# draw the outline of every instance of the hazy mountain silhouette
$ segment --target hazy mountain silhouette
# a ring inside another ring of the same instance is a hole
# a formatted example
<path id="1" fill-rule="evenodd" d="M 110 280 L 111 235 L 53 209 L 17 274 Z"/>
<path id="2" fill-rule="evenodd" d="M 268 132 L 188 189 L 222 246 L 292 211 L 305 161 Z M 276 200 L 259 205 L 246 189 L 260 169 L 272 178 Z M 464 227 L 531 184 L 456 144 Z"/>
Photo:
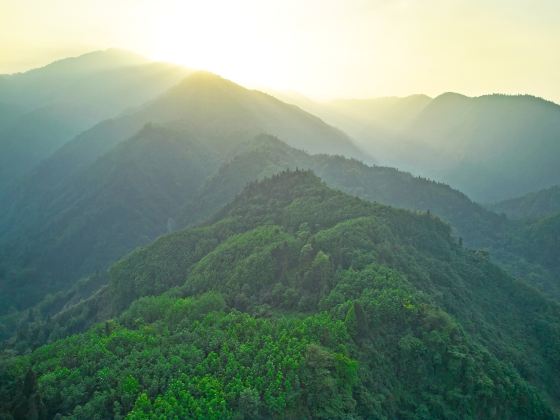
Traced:
<path id="1" fill-rule="evenodd" d="M 84 54 L 77 57 L 64 58 L 42 67 L 19 73 L 8 75 L 0 75 L 0 92 L 4 101 L 18 105 L 27 110 L 47 105 L 67 95 L 69 87 L 76 86 L 76 82 L 84 82 L 85 78 L 101 72 L 123 67 L 147 64 L 148 60 L 136 54 L 127 51 L 115 49 L 109 49 L 102 51 L 96 51 Z"/>
<path id="2" fill-rule="evenodd" d="M 560 149 L 560 106 L 542 99 L 526 95 L 489 95 L 472 98 L 455 93 L 445 93 L 431 100 L 421 94 L 403 98 L 384 98 L 368 100 L 347 100 L 324 104 L 302 105 L 311 107 L 327 121 L 336 124 L 353 136 L 361 147 L 375 154 L 379 163 L 392 166 L 447 183 L 464 192 L 479 202 L 493 202 L 514 197 L 542 188 L 549 187 L 560 182 L 560 167 L 556 162 Z"/>
<path id="3" fill-rule="evenodd" d="M 236 147 L 261 132 L 278 133 L 293 144 L 297 143 L 316 151 L 335 152 L 358 155 L 359 151 L 342 132 L 325 124 L 318 118 L 261 92 L 251 91 L 210 73 L 196 73 L 140 108 L 114 119 L 102 122 L 81 134 L 64 146 L 8 191 L 0 215 L 0 241 L 6 245 L 7 258 L 22 267 L 33 259 L 35 267 L 43 267 L 38 274 L 29 267 L 24 278 L 40 276 L 45 284 L 64 282 L 102 266 L 138 244 L 147 242 L 165 231 L 168 219 L 176 215 L 171 211 L 161 212 L 142 228 L 134 230 L 135 218 L 129 215 L 129 210 L 141 217 L 142 209 L 134 207 L 135 200 L 142 202 L 142 198 L 131 198 L 126 186 L 146 198 L 143 204 L 148 205 L 158 190 L 169 183 L 169 177 L 181 170 L 186 171 L 194 159 L 200 159 L 210 172 L 213 168 L 209 161 L 197 155 L 174 163 L 161 163 L 162 168 L 158 169 L 153 165 L 145 167 L 146 174 L 157 186 L 144 185 L 145 191 L 134 187 L 142 182 L 131 176 L 120 176 L 114 189 L 106 185 L 108 174 L 129 170 L 124 162 L 121 169 L 94 170 L 103 162 L 118 162 L 114 155 L 122 142 L 138 133 L 148 123 L 153 122 L 186 138 L 194 139 L 216 161 L 223 160 Z M 103 216 L 122 204 L 126 206 L 122 210 L 123 219 L 116 213 L 110 213 L 123 223 L 121 227 L 132 236 L 118 235 L 119 229 L 113 231 L 119 239 L 101 227 L 113 222 Z M 74 263 L 70 267 L 63 261 L 57 262 L 55 256 L 71 252 Z M 184 206 L 187 196 L 181 193 L 172 204 Z M 127 151 L 133 156 L 152 153 L 141 148 Z M 188 180 L 202 186 L 204 175 Z M 163 142 L 164 153 L 175 154 Z M 20 295 L 31 298 L 32 293 L 28 290 Z M 10 280 L 3 283 L 17 284 L 18 280 Z M 88 229 L 92 237 L 80 230 Z M 165 176 L 159 170 L 171 172 Z M 129 198 L 123 203 L 122 196 Z M 176 165 L 188 167 L 178 169 Z"/>
<path id="4" fill-rule="evenodd" d="M 169 88 L 189 72 L 183 68 L 167 64 L 153 63 L 133 54 L 117 50 L 107 50 L 87 54 L 74 58 L 62 60 L 41 68 L 14 75 L 0 76 L 0 92 L 2 116 L 0 120 L 0 190 L 27 173 L 37 164 L 79 133 L 99 121 L 119 114 L 131 107 L 138 106 Z"/>
<path id="5" fill-rule="evenodd" d="M 32 301 L 44 295 L 45 290 L 56 290 L 86 274 L 96 271 L 137 246 L 147 243 L 174 226 L 180 211 L 218 165 L 218 159 L 190 134 L 147 125 L 136 135 L 120 144 L 86 168 L 78 172 L 64 184 L 37 200 L 30 200 L 26 209 L 10 221 L 14 224 L 6 255 L 15 265 L 27 266 L 23 278 L 34 279 L 29 287 L 17 283 L 21 276 L 15 275 L 10 283 L 3 282 L 2 289 L 15 287 L 16 291 L 11 295 L 15 300 Z"/>
<path id="6" fill-rule="evenodd" d="M 152 122 L 181 130 L 186 129 L 209 147 L 213 147 L 216 153 L 226 156 L 234 147 L 263 132 L 279 135 L 283 140 L 315 152 L 339 153 L 354 156 L 364 156 L 345 134 L 298 108 L 284 103 L 270 96 L 257 91 L 251 91 L 219 77 L 208 73 L 197 73 L 188 77 L 159 97 L 130 113 L 97 124 L 60 148 L 55 154 L 45 161 L 30 175 L 14 186 L 4 202 L 4 212 L 0 207 L 0 233 L 6 229 L 3 214 L 9 213 L 16 214 L 48 198 L 52 190 L 71 178 L 73 174 L 89 165 L 120 142 L 132 136 L 146 124 Z"/>

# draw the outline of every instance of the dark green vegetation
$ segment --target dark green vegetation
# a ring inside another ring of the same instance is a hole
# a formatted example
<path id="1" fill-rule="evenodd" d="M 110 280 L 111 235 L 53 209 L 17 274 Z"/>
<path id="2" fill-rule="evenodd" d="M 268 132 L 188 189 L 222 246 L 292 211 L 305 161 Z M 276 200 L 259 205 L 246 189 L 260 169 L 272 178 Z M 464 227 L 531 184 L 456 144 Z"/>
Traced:
<path id="1" fill-rule="evenodd" d="M 169 88 L 189 72 L 185 69 L 171 65 L 151 62 L 127 52 L 115 50 L 93 52 L 79 57 L 61 60 L 45 67 L 14 75 L 0 75 L 0 193 L 14 181 L 30 172 L 34 167 L 79 133 L 101 120 L 115 116 L 131 107 L 138 106 Z"/>
<path id="2" fill-rule="evenodd" d="M 520 223 L 517 228 L 510 237 L 507 247 L 513 251 L 525 256 L 528 260 L 548 269 L 552 272 L 552 276 L 556 279 L 556 288 L 558 285 L 558 280 L 560 277 L 560 259 L 559 255 L 560 245 L 560 213 L 553 216 L 544 217 L 535 221 L 526 223 Z M 556 297 L 560 296 L 556 293 Z"/>
<path id="3" fill-rule="evenodd" d="M 107 287 L 51 319 L 41 330 L 55 341 L 23 356 L 5 357 L 1 367 L 0 400 L 4 411 L 24 415 L 33 412 L 82 418 L 122 417 L 139 418 L 411 418 L 462 418 L 547 419 L 556 417 L 560 388 L 557 372 L 560 367 L 560 306 L 496 268 L 484 254 L 467 250 L 453 238 L 449 227 L 428 213 L 418 214 L 370 203 L 327 188 L 313 173 L 299 171 L 284 173 L 251 185 L 207 223 L 162 237 L 148 247 L 137 250 L 111 267 Z M 100 321 L 82 333 L 58 340 L 71 330 L 82 331 L 95 320 Z"/>
<path id="4" fill-rule="evenodd" d="M 504 95 L 487 95 L 473 98 L 454 93 L 447 93 L 432 99 L 419 95 L 403 98 L 385 98 L 369 100 L 338 101 L 324 105 L 296 102 L 350 133 L 363 148 L 373 154 L 379 163 L 392 166 L 444 182 L 465 193 L 477 202 L 496 202 L 525 194 L 560 183 L 560 166 L 557 161 L 560 154 L 560 105 L 527 95 L 508 96 Z"/>

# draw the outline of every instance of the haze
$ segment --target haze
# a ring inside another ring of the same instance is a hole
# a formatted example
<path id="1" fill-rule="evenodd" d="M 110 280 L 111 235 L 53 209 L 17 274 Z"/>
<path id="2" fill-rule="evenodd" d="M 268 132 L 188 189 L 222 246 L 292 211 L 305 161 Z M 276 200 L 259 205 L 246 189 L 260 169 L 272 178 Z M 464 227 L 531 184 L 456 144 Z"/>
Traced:
<path id="1" fill-rule="evenodd" d="M 12 73 L 47 64 L 56 59 L 97 49 L 115 47 L 132 50 L 150 58 L 178 63 L 194 68 L 207 69 L 250 87 L 296 91 L 316 98 L 403 95 L 422 93 L 434 96 L 446 91 L 456 91 L 469 95 L 489 93 L 528 93 L 560 102 L 560 25 L 560 2 L 553 0 L 532 1 L 528 0 L 368 0 L 334 1 L 330 0 L 236 1 L 118 0 L 53 0 L 48 2 L 27 0 L 0 0 L 0 73 Z"/>

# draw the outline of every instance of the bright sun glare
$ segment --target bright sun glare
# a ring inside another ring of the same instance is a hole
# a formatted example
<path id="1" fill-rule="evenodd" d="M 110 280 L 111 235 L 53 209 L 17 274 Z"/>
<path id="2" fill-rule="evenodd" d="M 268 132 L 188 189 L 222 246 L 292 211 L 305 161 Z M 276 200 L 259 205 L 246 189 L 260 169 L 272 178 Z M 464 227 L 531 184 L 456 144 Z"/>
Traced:
<path id="1" fill-rule="evenodd" d="M 553 99 L 560 98 L 558 38 L 560 34 L 557 17 L 560 12 L 560 1 L 542 0 L 537 8 L 528 0 L 514 2 L 474 0 L 269 0 L 118 0 L 55 0 L 49 1 L 19 0 L 2 7 L 0 15 L 0 73 L 19 71 L 42 65 L 61 57 L 114 47 L 135 51 L 150 58 L 214 72 L 249 87 L 296 91 L 317 98 L 340 97 L 363 97 L 425 93 L 433 96 L 449 90 L 475 95 L 491 92 L 516 93 L 527 92 Z"/>
<path id="2" fill-rule="evenodd" d="M 279 65 L 270 65 L 270 49 L 275 50 L 274 40 L 262 36 L 264 23 L 256 20 L 246 11 L 247 2 L 230 2 L 220 4 L 220 11 L 216 10 L 215 2 L 188 2 L 176 1 L 163 11 L 153 11 L 158 14 L 152 18 L 152 38 L 148 40 L 147 56 L 154 59 L 171 62 L 197 69 L 206 69 L 233 79 L 241 83 L 252 85 L 266 84 L 273 80 L 287 83 L 285 67 Z"/>

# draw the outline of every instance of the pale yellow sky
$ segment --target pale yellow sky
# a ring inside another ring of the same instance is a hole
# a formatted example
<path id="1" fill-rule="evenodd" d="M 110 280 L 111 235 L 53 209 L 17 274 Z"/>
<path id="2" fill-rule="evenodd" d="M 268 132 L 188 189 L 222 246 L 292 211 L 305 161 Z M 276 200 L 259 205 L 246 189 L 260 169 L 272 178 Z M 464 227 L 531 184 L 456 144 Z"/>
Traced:
<path id="1" fill-rule="evenodd" d="M 446 91 L 455 91 L 470 95 L 498 92 L 507 93 L 530 93 L 560 102 L 560 0 L 241 0 L 237 1 L 123 0 L 0 0 L 0 73 L 11 73 L 42 65 L 61 57 L 112 47 L 128 49 L 152 58 L 209 70 L 247 86 L 296 91 L 314 97 L 365 97 L 425 93 L 433 96 Z"/>

